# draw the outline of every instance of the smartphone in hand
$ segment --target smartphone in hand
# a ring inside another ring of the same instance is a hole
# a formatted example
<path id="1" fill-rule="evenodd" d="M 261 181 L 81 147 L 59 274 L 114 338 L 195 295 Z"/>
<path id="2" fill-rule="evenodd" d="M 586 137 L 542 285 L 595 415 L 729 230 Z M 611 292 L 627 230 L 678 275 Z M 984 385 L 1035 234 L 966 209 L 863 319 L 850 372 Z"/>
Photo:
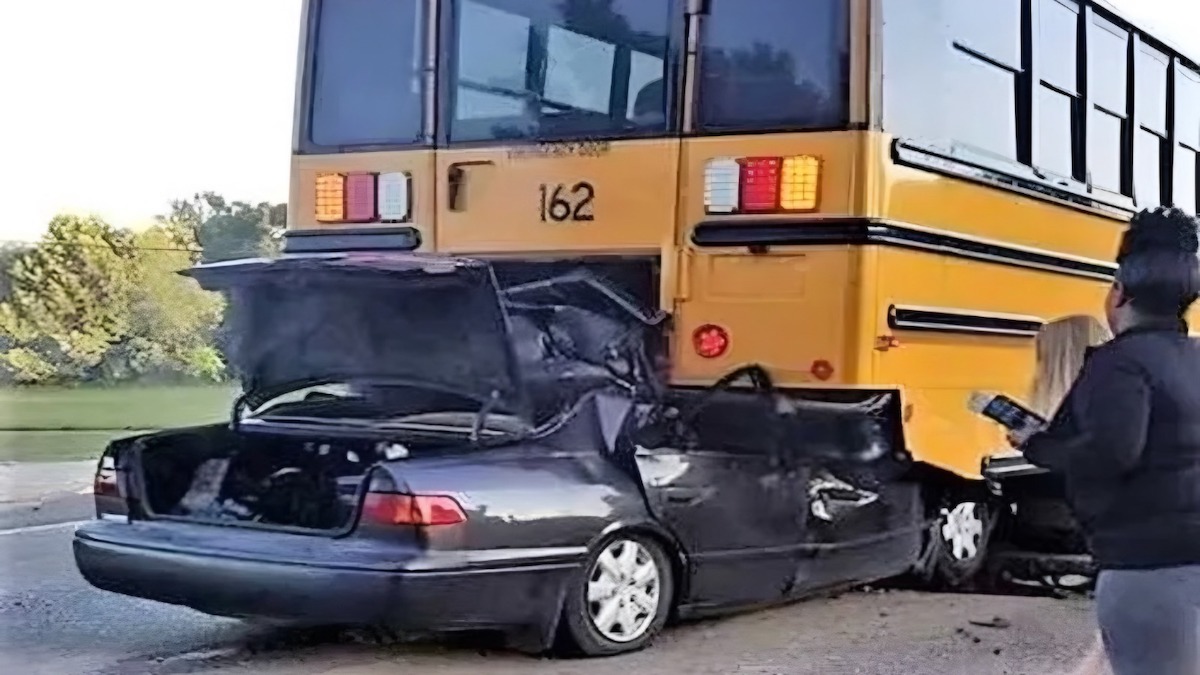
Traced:
<path id="1" fill-rule="evenodd" d="M 1006 428 L 1009 441 L 1015 448 L 1020 448 L 1033 435 L 1046 426 L 1046 420 L 1011 398 L 1002 394 L 993 394 L 981 392 L 973 392 L 968 402 L 968 408 Z"/>

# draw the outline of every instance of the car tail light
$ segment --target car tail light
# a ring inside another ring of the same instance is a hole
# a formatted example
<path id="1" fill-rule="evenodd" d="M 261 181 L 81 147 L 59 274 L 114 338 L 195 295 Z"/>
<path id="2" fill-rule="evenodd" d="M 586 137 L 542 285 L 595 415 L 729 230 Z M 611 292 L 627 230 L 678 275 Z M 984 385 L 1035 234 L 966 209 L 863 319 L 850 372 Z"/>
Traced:
<path id="1" fill-rule="evenodd" d="M 709 359 L 721 357 L 727 352 L 730 345 L 730 338 L 728 332 L 722 327 L 709 324 L 697 328 L 693 333 L 692 338 L 694 350 L 700 357 Z"/>
<path id="2" fill-rule="evenodd" d="M 117 475 L 114 456 L 106 454 L 101 459 L 98 469 L 94 478 L 93 491 L 95 496 L 104 497 L 120 497 L 120 491 L 117 479 Z"/>
<path id="3" fill-rule="evenodd" d="M 387 526 L 405 525 L 426 527 L 457 524 L 467 521 L 466 514 L 456 500 L 448 496 L 407 494 L 399 491 L 394 480 L 386 471 L 376 470 L 371 476 L 363 506 L 362 518 L 365 522 Z"/>
<path id="4" fill-rule="evenodd" d="M 123 520 L 130 516 L 129 504 L 124 493 L 124 487 L 116 457 L 121 451 L 120 447 L 128 447 L 123 442 L 117 441 L 104 450 L 93 479 L 93 499 L 97 518 Z"/>
<path id="5" fill-rule="evenodd" d="M 821 163 L 818 157 L 807 155 L 783 157 L 714 158 L 707 163 L 704 174 L 705 186 L 704 195 L 706 212 L 710 214 L 765 213 L 779 213 L 812 211 L 818 209 Z"/>
<path id="6" fill-rule="evenodd" d="M 457 501 L 448 496 L 377 493 L 368 493 L 365 499 L 363 510 L 363 519 L 376 524 L 385 525 L 406 525 L 427 527 L 458 524 L 467 521 L 466 515 Z"/>
<path id="7" fill-rule="evenodd" d="M 105 475 L 101 474 L 97 474 L 94 480 L 93 491 L 95 496 L 110 497 L 119 497 L 119 489 L 117 483 L 115 474 L 111 474 Z"/>
<path id="8" fill-rule="evenodd" d="M 378 173 L 370 172 L 353 172 L 349 173 L 322 173 L 317 175 L 315 186 L 315 217 L 317 222 L 330 224 L 345 223 L 359 224 L 380 222 L 391 223 L 408 222 L 411 214 L 411 176 L 403 172 Z"/>

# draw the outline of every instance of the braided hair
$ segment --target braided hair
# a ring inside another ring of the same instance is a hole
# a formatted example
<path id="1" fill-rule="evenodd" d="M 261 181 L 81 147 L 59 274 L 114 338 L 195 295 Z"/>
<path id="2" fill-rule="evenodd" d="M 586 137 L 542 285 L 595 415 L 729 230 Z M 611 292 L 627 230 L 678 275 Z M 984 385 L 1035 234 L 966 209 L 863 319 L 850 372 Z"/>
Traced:
<path id="1" fill-rule="evenodd" d="M 1200 259 L 1196 256 L 1200 245 L 1200 221 L 1177 208 L 1160 207 L 1135 214 L 1121 241 L 1117 257 L 1118 269 L 1115 277 L 1122 293 L 1134 309 L 1146 315 L 1164 317 L 1182 317 L 1200 295 Z"/>

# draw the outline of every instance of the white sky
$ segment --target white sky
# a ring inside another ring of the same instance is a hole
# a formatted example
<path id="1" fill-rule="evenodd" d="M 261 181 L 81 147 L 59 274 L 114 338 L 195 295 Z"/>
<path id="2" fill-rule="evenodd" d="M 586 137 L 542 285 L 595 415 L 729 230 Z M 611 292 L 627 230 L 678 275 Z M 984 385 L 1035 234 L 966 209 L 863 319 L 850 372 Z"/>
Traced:
<path id="1" fill-rule="evenodd" d="M 35 238 L 55 212 L 93 212 L 118 225 L 139 225 L 164 210 L 171 199 L 210 189 L 235 199 L 286 201 L 296 41 L 298 36 L 300 0 L 11 0 L 0 3 L 0 129 L 6 138 L 0 145 L 0 240 Z M 1200 57 L 1200 0 L 1109 0 L 1194 57 Z"/>

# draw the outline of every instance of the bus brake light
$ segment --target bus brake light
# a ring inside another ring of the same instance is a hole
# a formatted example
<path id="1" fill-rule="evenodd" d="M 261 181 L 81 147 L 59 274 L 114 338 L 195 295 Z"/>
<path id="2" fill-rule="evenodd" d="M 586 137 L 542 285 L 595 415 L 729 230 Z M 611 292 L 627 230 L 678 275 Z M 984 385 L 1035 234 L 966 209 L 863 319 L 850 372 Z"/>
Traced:
<path id="1" fill-rule="evenodd" d="M 692 334 L 693 347 L 697 355 L 703 358 L 710 359 L 719 358 L 727 352 L 730 345 L 730 336 L 724 328 L 716 325 L 709 324 L 697 328 Z"/>
<path id="2" fill-rule="evenodd" d="M 765 157 L 742 159 L 740 181 L 741 193 L 741 210 L 753 212 L 775 211 L 779 206 L 781 167 L 782 162 L 780 158 Z"/>
<path id="3" fill-rule="evenodd" d="M 376 175 L 369 173 L 352 173 L 345 176 L 345 221 L 353 223 L 365 223 L 374 221 L 376 217 Z"/>
<path id="4" fill-rule="evenodd" d="M 708 214 L 730 214 L 745 213 L 764 214 L 814 211 L 819 207 L 820 158 L 809 155 L 786 157 L 714 158 L 707 163 L 704 174 L 704 191 L 705 209 Z"/>

